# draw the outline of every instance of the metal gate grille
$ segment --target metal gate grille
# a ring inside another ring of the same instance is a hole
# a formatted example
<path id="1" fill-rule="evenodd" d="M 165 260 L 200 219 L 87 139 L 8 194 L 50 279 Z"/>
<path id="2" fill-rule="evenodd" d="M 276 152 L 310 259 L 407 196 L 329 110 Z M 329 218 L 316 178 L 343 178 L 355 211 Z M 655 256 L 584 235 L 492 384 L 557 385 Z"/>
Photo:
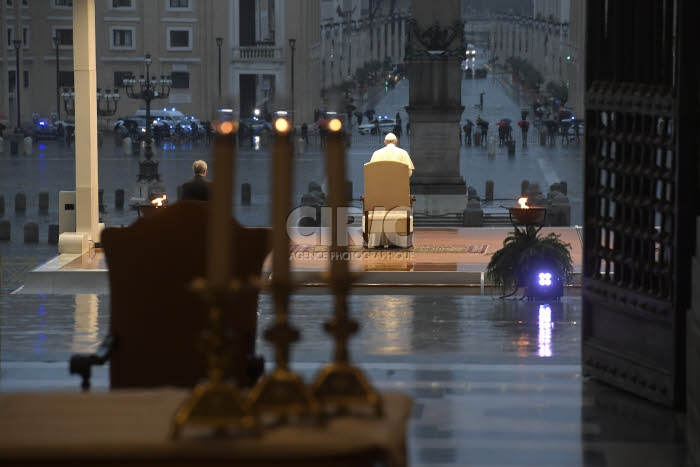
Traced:
<path id="1" fill-rule="evenodd" d="M 679 117 L 678 70 L 678 0 L 589 0 L 587 5 L 586 150 L 585 168 L 582 361 L 585 373 L 664 405 L 677 406 L 682 404 L 684 382 L 683 311 L 678 309 L 678 291 L 687 283 L 679 274 L 686 261 L 680 236 L 688 221 L 679 214 L 686 202 L 681 194 L 689 181 L 682 175 L 689 162 L 678 150 L 683 120 Z"/>
<path id="2" fill-rule="evenodd" d="M 633 83 L 612 83 L 596 82 L 589 88 L 587 114 L 588 118 L 587 203 L 587 228 L 584 237 L 592 239 L 586 254 L 586 278 L 600 280 L 648 297 L 667 301 L 672 298 L 672 273 L 675 182 L 675 141 L 673 123 L 673 101 L 670 88 Z"/>

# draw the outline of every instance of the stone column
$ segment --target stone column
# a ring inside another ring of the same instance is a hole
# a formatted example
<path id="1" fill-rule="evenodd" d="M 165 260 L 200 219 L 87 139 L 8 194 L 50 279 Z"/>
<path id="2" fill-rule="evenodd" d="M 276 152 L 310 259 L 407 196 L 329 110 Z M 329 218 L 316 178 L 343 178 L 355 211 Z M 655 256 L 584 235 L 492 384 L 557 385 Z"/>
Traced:
<path id="1" fill-rule="evenodd" d="M 460 173 L 460 120 L 464 108 L 461 104 L 461 70 L 460 65 L 464 49 L 460 0 L 436 0 L 429 2 L 412 0 L 413 19 L 407 24 L 408 41 L 407 54 L 409 85 L 409 104 L 407 108 L 411 125 L 411 155 L 416 169 L 411 179 L 411 193 L 416 196 L 415 210 L 429 214 L 462 213 L 466 202 L 466 184 Z"/>
<path id="2" fill-rule="evenodd" d="M 76 233 L 64 232 L 59 239 L 59 253 L 84 253 L 99 241 L 100 233 L 98 205 L 98 174 L 96 76 L 95 29 L 95 9 L 94 0 L 75 0 L 73 4 L 74 58 L 75 94 L 75 146 L 76 160 L 75 164 L 76 186 Z"/>

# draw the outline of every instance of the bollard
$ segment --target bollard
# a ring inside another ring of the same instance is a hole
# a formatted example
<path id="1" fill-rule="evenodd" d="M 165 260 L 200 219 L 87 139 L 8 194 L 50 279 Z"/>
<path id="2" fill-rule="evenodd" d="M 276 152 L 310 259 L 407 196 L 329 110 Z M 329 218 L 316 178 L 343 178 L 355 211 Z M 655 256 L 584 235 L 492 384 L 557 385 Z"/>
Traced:
<path id="1" fill-rule="evenodd" d="M 0 153 L 3 153 L 5 149 L 4 140 L 4 138 L 0 137 Z"/>
<path id="2" fill-rule="evenodd" d="M 530 183 L 529 182 L 527 179 L 523 179 L 521 183 L 521 196 L 524 196 L 528 189 Z"/>
<path id="3" fill-rule="evenodd" d="M 15 197 L 15 214 L 19 214 L 21 215 L 25 214 L 26 210 L 26 195 L 23 193 L 18 193 Z"/>
<path id="4" fill-rule="evenodd" d="M 123 140 L 122 144 L 123 150 L 125 155 L 131 155 L 132 153 L 132 141 L 130 137 L 124 137 Z"/>
<path id="5" fill-rule="evenodd" d="M 11 239 L 11 224 L 9 220 L 0 220 L 0 241 L 10 241 Z"/>
<path id="6" fill-rule="evenodd" d="M 548 197 L 550 205 L 547 210 L 547 225 L 555 227 L 566 227 L 570 226 L 571 220 L 571 206 L 568 197 L 557 191 L 549 193 Z"/>
<path id="7" fill-rule="evenodd" d="M 123 189 L 117 189 L 115 192 L 115 209 L 119 210 L 123 210 L 124 207 L 125 193 Z"/>
<path id="8" fill-rule="evenodd" d="M 515 154 L 515 142 L 512 140 L 507 143 L 507 152 L 509 156 L 514 156 Z"/>
<path id="9" fill-rule="evenodd" d="M 39 195 L 39 213 L 42 214 L 47 214 L 49 209 L 49 193 L 47 192 L 40 192 Z"/>
<path id="10" fill-rule="evenodd" d="M 345 198 L 349 201 L 352 201 L 353 199 L 353 184 L 351 180 L 346 180 L 347 198 Z"/>
<path id="11" fill-rule="evenodd" d="M 58 244 L 59 236 L 59 228 L 58 224 L 49 224 L 48 229 L 48 244 L 52 245 L 56 245 Z"/>
<path id="12" fill-rule="evenodd" d="M 490 156 L 494 156 L 496 152 L 496 147 L 497 143 L 496 142 L 496 138 L 493 136 L 489 136 L 487 145 L 488 151 L 488 155 Z"/>
<path id="13" fill-rule="evenodd" d="M 242 205 L 250 205 L 251 203 L 251 185 L 248 183 L 243 183 L 241 186 L 241 201 Z"/>
<path id="14" fill-rule="evenodd" d="M 23 146 L 24 154 L 27 155 L 31 155 L 32 153 L 33 142 L 31 137 L 29 136 L 28 136 L 24 138 L 23 142 Z"/>
<path id="15" fill-rule="evenodd" d="M 485 201 L 493 201 L 494 197 L 494 181 L 492 180 L 487 180 L 485 186 Z"/>
<path id="16" fill-rule="evenodd" d="M 542 146 L 546 146 L 547 136 L 545 132 L 543 131 L 542 130 L 539 134 L 540 144 Z"/>
<path id="17" fill-rule="evenodd" d="M 13 155 L 17 155 L 19 151 L 19 144 L 17 138 L 13 137 L 10 140 L 10 153 Z"/>
<path id="18" fill-rule="evenodd" d="M 104 213 L 106 210 L 103 202 L 104 198 L 104 189 L 100 188 L 98 191 L 98 209 L 100 213 Z"/>
<path id="19" fill-rule="evenodd" d="M 26 222 L 24 225 L 24 243 L 30 243 L 34 244 L 39 243 L 39 228 L 38 223 L 34 222 Z"/>
<path id="20" fill-rule="evenodd" d="M 0 195 L 0 217 L 4 216 L 5 212 L 5 200 L 4 195 Z"/>

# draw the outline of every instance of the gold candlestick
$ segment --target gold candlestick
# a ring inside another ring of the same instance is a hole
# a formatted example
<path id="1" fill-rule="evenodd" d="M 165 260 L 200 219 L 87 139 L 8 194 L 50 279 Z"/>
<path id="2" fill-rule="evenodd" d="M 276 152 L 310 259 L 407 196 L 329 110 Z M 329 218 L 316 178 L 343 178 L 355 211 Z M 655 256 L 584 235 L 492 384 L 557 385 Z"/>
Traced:
<path id="1" fill-rule="evenodd" d="M 333 118 L 328 125 L 330 130 L 326 148 L 327 169 L 329 181 L 329 196 L 332 215 L 332 240 L 330 252 L 330 286 L 335 298 L 335 316 L 324 324 L 325 330 L 335 338 L 334 360 L 320 370 L 313 383 L 312 390 L 325 412 L 347 412 L 350 408 L 370 407 L 378 417 L 383 411 L 381 399 L 361 370 L 350 363 L 348 348 L 348 339 L 358 331 L 358 323 L 348 317 L 347 295 L 353 281 L 349 268 L 349 261 L 346 256 L 347 245 L 339 245 L 340 229 L 347 229 L 347 219 L 338 219 L 339 208 L 347 207 L 346 190 L 344 134 L 341 121 Z"/>
<path id="2" fill-rule="evenodd" d="M 207 278 L 194 280 L 193 288 L 209 306 L 209 329 L 206 335 L 208 370 L 208 380 L 194 388 L 193 392 L 176 412 L 171 427 L 171 437 L 177 438 L 184 426 L 195 426 L 211 428 L 219 435 L 229 427 L 236 427 L 259 432 L 258 421 L 247 409 L 244 397 L 236 386 L 224 380 L 226 346 L 222 321 L 222 310 L 229 308 L 235 303 L 236 297 L 245 292 L 242 282 L 232 280 L 232 254 L 235 243 L 235 232 L 231 223 L 232 173 L 234 168 L 236 143 L 236 122 L 226 121 L 219 124 L 214 143 L 214 155 L 215 171 L 211 198 L 209 202 L 208 227 L 209 255 L 207 259 Z"/>
<path id="3" fill-rule="evenodd" d="M 251 391 L 248 398 L 248 410 L 259 419 L 266 415 L 275 417 L 279 422 L 285 422 L 291 417 L 297 417 L 318 414 L 318 405 L 312 393 L 301 377 L 289 370 L 290 345 L 299 339 L 299 331 L 290 325 L 288 317 L 289 296 L 293 287 L 289 269 L 289 236 L 287 232 L 287 219 L 291 210 L 290 202 L 292 175 L 292 159 L 294 155 L 290 132 L 291 128 L 290 122 L 284 118 L 278 118 L 275 122 L 276 133 L 273 154 L 273 270 L 271 286 L 275 307 L 275 322 L 264 334 L 265 338 L 275 346 L 275 371 L 262 377 Z"/>

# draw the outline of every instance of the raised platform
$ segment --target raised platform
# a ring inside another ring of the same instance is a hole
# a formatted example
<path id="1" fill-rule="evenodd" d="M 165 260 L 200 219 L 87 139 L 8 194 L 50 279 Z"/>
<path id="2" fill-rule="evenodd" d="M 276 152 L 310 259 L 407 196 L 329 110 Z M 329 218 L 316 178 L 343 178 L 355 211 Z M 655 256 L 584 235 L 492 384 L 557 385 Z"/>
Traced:
<path id="1" fill-rule="evenodd" d="M 504 239 L 513 227 L 491 228 L 415 228 L 412 249 L 364 249 L 358 245 L 349 246 L 347 256 L 351 268 L 359 275 L 355 284 L 358 288 L 385 287 L 477 287 L 482 290 L 490 285 L 485 282 L 484 274 L 491 255 L 501 247 Z M 59 255 L 29 273 L 23 286 L 13 293 L 75 294 L 86 293 L 104 294 L 109 293 L 108 270 L 103 252 L 98 248 L 81 255 Z M 301 287 L 324 287 L 330 259 L 329 247 L 315 244 L 293 245 L 290 252 L 292 277 Z M 562 240 L 571 244 L 571 253 L 575 268 L 574 286 L 579 283 L 582 261 L 582 242 L 581 229 L 577 227 L 543 228 L 541 233 L 554 232 L 561 235 Z M 267 258 L 263 270 L 263 279 L 268 281 L 271 271 L 271 258 Z"/>

